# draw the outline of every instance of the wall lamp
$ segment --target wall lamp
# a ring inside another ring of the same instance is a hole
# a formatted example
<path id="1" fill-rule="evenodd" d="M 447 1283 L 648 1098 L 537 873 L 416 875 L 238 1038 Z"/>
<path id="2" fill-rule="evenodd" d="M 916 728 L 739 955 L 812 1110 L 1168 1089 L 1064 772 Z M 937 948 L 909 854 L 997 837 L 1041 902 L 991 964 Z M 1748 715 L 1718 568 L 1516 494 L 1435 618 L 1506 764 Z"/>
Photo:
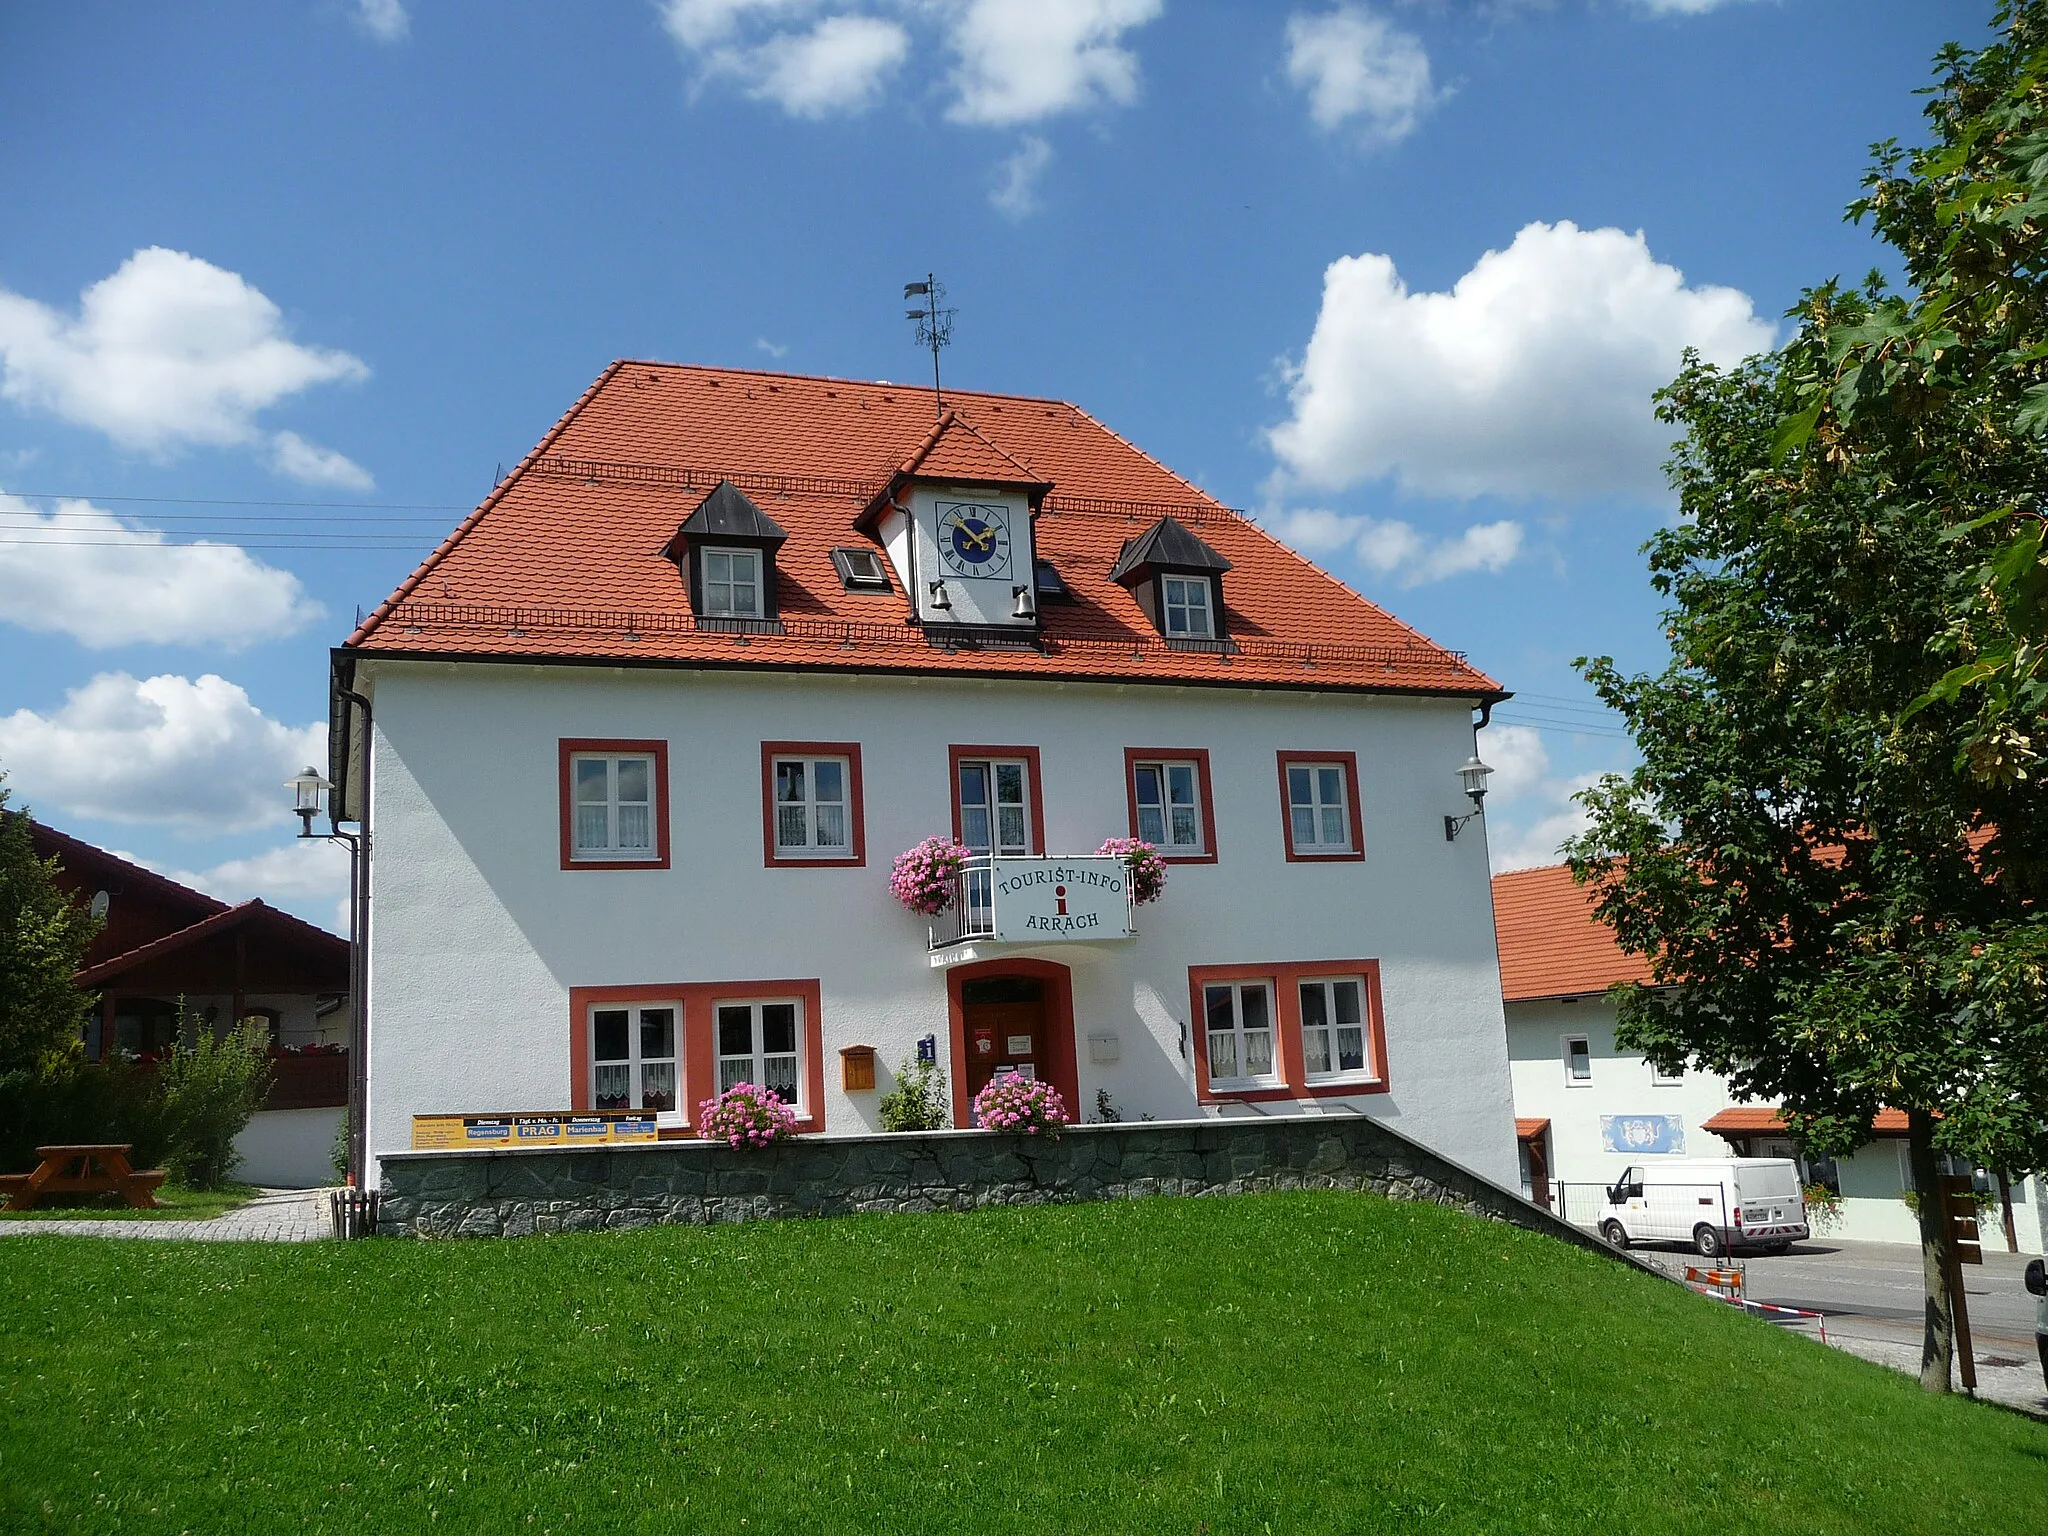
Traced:
<path id="1" fill-rule="evenodd" d="M 1463 787 L 1475 809 L 1464 817 L 1444 816 L 1444 829 L 1447 842 L 1454 841 L 1465 825 L 1482 814 L 1487 780 L 1494 770 L 1480 760 L 1476 753 L 1456 771 Z"/>

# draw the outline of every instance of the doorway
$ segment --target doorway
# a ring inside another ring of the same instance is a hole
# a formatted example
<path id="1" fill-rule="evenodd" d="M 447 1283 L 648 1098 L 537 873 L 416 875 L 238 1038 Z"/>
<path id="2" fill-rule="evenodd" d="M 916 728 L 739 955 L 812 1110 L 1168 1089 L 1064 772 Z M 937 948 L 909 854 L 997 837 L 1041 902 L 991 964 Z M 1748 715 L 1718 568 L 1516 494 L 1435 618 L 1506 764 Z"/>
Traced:
<path id="1" fill-rule="evenodd" d="M 1059 1092 L 1071 1120 L 1079 1122 L 1071 992 L 1067 968 L 1049 961 L 1013 960 L 963 967 L 949 974 L 955 1124 L 964 1127 L 972 1123 L 971 1104 L 975 1095 L 995 1076 L 1007 1072 L 1047 1082 Z"/>

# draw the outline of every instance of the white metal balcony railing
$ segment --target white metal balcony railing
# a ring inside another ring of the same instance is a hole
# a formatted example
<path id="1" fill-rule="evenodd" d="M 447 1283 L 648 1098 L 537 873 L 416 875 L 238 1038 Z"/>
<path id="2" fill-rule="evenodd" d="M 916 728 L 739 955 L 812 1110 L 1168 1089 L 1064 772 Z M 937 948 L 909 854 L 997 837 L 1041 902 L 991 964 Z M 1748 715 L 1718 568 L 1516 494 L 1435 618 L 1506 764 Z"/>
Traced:
<path id="1" fill-rule="evenodd" d="M 1095 942 L 1136 937 L 1129 872 L 1122 860 L 1098 855 L 1012 857 L 970 856 L 953 882 L 950 903 L 931 922 L 928 940 L 933 951 L 968 942 Z"/>

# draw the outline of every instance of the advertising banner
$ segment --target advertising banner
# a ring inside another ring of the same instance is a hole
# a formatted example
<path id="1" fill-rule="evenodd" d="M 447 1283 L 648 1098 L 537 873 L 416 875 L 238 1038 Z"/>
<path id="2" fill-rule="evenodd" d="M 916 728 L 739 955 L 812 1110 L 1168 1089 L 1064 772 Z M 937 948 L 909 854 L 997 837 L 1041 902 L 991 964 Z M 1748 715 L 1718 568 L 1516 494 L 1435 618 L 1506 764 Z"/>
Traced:
<path id="1" fill-rule="evenodd" d="M 1604 1151 L 1626 1155 L 1684 1155 L 1686 1138 L 1683 1116 L 1659 1114 L 1654 1115 L 1604 1115 L 1599 1118 Z"/>
<path id="2" fill-rule="evenodd" d="M 992 861 L 993 940 L 1012 943 L 1083 942 L 1132 937 L 1127 865 L 1118 857 L 997 858 Z"/>
<path id="3" fill-rule="evenodd" d="M 411 1146 L 418 1151 L 492 1147 L 540 1147 L 656 1141 L 659 1135 L 654 1114 L 635 1111 L 569 1112 L 565 1111 L 480 1115 L 414 1115 Z"/>

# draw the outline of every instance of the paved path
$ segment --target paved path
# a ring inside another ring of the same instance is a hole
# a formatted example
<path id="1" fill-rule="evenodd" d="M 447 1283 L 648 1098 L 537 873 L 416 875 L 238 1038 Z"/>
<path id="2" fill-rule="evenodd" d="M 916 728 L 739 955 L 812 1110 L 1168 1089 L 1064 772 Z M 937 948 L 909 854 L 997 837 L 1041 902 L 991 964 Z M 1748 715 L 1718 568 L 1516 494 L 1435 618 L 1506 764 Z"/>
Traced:
<path id="1" fill-rule="evenodd" d="M 43 1234 L 165 1240 L 301 1242 L 328 1237 L 330 1230 L 327 1190 L 264 1190 L 247 1204 L 214 1218 L 185 1220 L 107 1219 L 83 1218 L 0 1222 L 0 1237 L 23 1237 Z"/>

